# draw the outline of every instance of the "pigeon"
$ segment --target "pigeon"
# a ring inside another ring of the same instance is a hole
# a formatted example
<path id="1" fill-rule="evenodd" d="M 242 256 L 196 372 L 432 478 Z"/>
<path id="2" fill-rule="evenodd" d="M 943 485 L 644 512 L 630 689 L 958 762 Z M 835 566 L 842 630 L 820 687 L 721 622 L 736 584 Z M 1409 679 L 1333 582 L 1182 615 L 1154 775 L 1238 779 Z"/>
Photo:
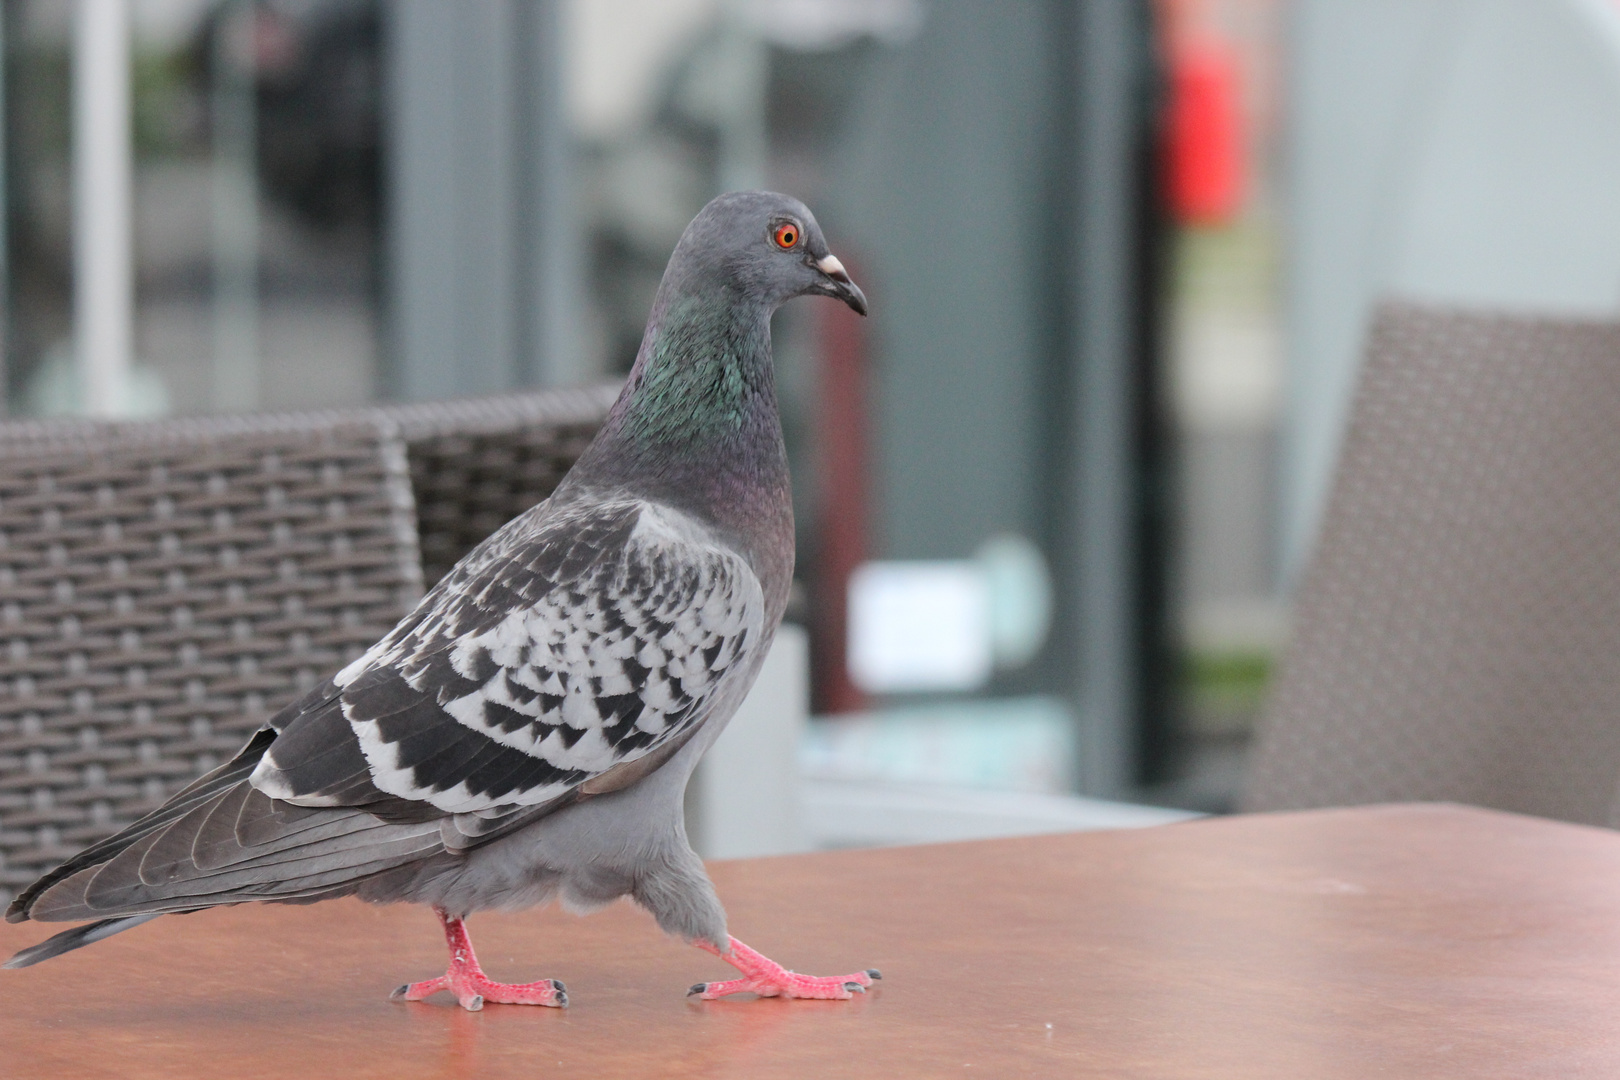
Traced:
<path id="1" fill-rule="evenodd" d="M 387 635 L 335 675 L 270 719 L 236 756 L 116 835 L 91 846 L 22 891 L 6 912 L 7 921 L 89 921 L 16 954 L 4 966 L 25 967 L 165 915 L 252 901 L 304 903 L 339 897 L 429 904 L 438 916 L 451 954 L 445 975 L 400 986 L 392 996 L 413 1001 L 446 989 L 469 1011 L 490 1002 L 565 1007 L 568 992 L 557 980 L 498 984 L 481 971 L 464 922 L 472 912 L 560 902 L 583 914 L 626 895 L 653 915 L 660 928 L 726 960 L 741 977 L 692 986 L 687 993 L 707 1000 L 748 990 L 760 996 L 847 999 L 881 977 L 873 968 L 833 978 L 795 974 L 729 936 L 725 912 L 682 824 L 683 793 L 695 765 L 735 712 L 758 673 L 787 604 L 794 554 L 790 483 L 774 385 L 769 320 L 783 302 L 808 293 L 836 298 L 865 316 L 866 298 L 828 248 L 814 216 L 798 199 L 762 191 L 720 195 L 692 220 L 670 257 L 633 367 L 601 430 L 551 496 L 507 524 L 465 556 Z"/>

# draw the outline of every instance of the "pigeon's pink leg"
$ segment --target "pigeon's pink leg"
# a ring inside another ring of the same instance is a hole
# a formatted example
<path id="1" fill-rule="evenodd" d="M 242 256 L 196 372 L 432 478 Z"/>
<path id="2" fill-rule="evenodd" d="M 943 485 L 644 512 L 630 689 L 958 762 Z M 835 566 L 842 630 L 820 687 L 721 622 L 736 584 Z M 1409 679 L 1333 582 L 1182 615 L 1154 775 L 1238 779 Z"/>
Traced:
<path id="1" fill-rule="evenodd" d="M 462 918 L 451 915 L 441 907 L 433 909 L 441 920 L 450 953 L 450 961 L 446 974 L 432 979 L 400 986 L 389 995 L 395 999 L 417 1001 L 441 990 L 451 990 L 462 1007 L 470 1011 L 478 1011 L 485 1003 L 524 1004 L 566 1007 L 568 1003 L 565 987 L 559 980 L 548 979 L 526 984 L 504 984 L 491 981 L 480 968 Z"/>
<path id="2" fill-rule="evenodd" d="M 728 952 L 722 953 L 709 942 L 698 940 L 693 943 L 726 961 L 743 973 L 743 978 L 721 982 L 699 983 L 690 988 L 688 996 L 696 995 L 704 999 L 713 999 L 740 992 L 752 992 L 762 997 L 849 999 L 853 994 L 864 990 L 882 975 L 875 969 L 868 969 L 851 975 L 828 977 L 807 976 L 790 971 L 731 937 Z"/>

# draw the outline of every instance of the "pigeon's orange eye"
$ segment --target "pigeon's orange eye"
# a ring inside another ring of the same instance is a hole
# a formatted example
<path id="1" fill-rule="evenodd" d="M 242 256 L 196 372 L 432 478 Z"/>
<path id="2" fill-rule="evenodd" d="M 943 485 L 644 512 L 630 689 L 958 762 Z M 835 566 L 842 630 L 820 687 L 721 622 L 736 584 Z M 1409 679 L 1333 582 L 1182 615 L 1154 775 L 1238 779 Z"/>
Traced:
<path id="1" fill-rule="evenodd" d="M 796 226 L 790 223 L 785 223 L 778 226 L 774 232 L 774 240 L 777 245 L 784 250 L 793 248 L 799 239 L 799 231 Z"/>

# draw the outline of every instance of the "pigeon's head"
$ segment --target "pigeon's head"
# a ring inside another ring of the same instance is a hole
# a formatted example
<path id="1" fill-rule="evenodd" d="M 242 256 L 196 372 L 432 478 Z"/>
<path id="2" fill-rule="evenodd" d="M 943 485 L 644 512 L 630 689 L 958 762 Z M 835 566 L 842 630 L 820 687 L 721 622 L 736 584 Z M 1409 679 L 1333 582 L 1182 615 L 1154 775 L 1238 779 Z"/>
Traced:
<path id="1" fill-rule="evenodd" d="M 791 298 L 809 294 L 835 297 L 863 316 L 868 312 L 865 297 L 830 250 L 814 217 L 802 201 L 772 192 L 733 192 L 714 198 L 687 227 L 672 256 L 670 270 L 688 283 L 721 287 L 773 309 Z"/>

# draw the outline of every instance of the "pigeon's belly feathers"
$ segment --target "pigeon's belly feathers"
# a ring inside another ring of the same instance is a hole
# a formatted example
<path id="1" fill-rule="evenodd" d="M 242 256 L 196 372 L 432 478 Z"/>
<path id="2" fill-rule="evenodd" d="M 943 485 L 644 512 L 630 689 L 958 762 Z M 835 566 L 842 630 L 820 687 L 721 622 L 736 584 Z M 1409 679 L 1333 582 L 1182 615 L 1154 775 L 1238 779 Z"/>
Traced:
<path id="1" fill-rule="evenodd" d="M 715 712 L 740 700 L 769 632 L 761 584 L 745 559 L 717 541 L 702 524 L 666 506 L 629 500 L 550 513 L 542 506 L 525 527 L 490 538 L 494 552 L 475 552 L 453 588 L 436 588 L 411 619 L 335 678 L 342 715 L 362 751 L 374 789 L 458 816 L 462 832 L 483 832 L 468 816 L 494 821 L 562 798 L 600 776 L 681 741 Z M 269 795 L 304 805 L 333 805 L 328 796 L 299 781 L 299 763 L 277 760 L 274 747 L 252 782 Z"/>

